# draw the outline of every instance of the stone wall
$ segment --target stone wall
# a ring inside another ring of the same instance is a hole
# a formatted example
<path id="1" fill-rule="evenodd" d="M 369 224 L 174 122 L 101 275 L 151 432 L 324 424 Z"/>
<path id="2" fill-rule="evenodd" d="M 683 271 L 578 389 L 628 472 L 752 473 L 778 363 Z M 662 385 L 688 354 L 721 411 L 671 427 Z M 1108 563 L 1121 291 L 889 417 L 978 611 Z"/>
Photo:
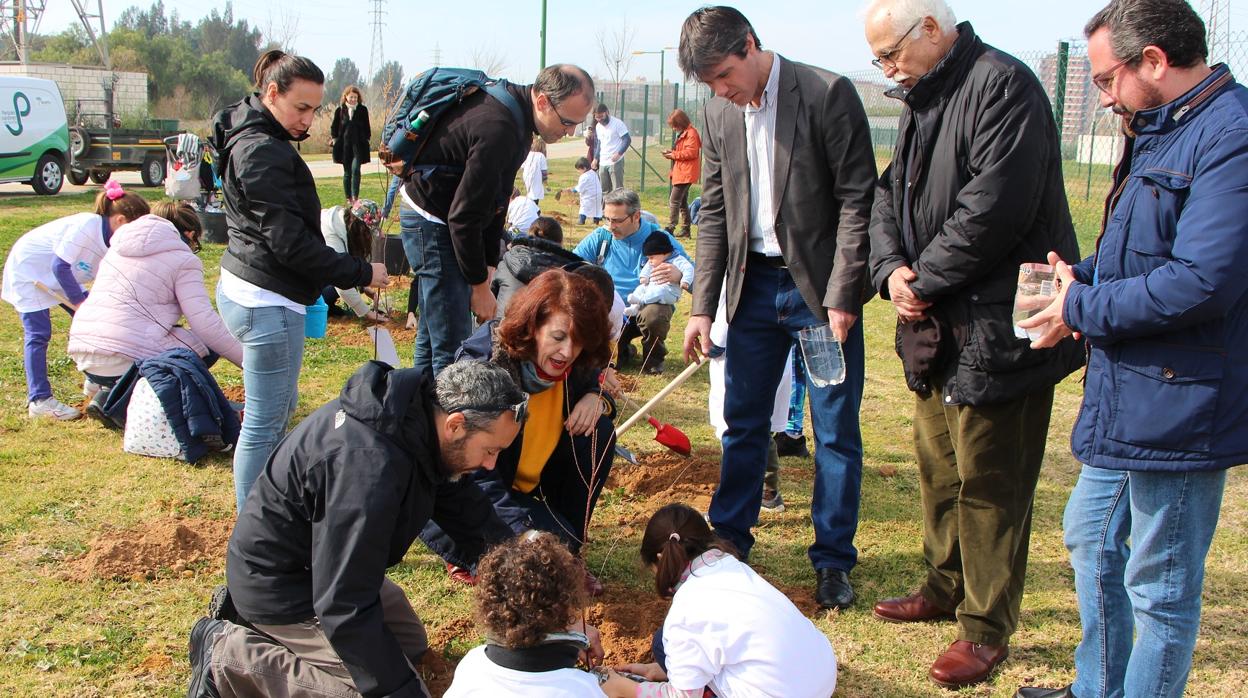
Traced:
<path id="1" fill-rule="evenodd" d="M 23 64 L 12 62 L 0 62 L 0 75 L 12 75 L 53 80 L 57 83 L 65 103 L 67 114 L 72 121 L 79 101 L 84 99 L 80 110 L 89 113 L 104 113 L 105 87 L 111 77 L 116 79 L 114 90 L 114 113 L 120 117 L 148 113 L 147 74 L 142 72 L 108 71 L 99 67 L 58 64 Z"/>

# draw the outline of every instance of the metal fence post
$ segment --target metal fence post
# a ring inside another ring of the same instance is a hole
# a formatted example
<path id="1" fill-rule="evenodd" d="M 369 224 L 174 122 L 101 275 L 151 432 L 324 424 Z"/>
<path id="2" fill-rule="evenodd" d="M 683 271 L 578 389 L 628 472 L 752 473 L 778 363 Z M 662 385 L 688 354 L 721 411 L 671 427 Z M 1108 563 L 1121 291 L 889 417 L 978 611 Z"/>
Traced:
<path id="1" fill-rule="evenodd" d="M 641 168 L 639 193 L 645 192 L 645 182 L 647 159 L 647 148 L 649 116 L 649 85 L 647 82 L 643 87 L 643 114 L 642 135 Z"/>
<path id="2" fill-rule="evenodd" d="M 1085 200 L 1089 200 L 1091 187 L 1094 156 L 1096 149 L 1096 132 L 1097 118 L 1094 116 L 1091 123 L 1089 142 L 1088 162 L 1085 189 Z"/>
<path id="3" fill-rule="evenodd" d="M 1059 41 L 1058 45 L 1053 107 L 1060 142 L 1064 135 L 1065 99 L 1069 59 L 1069 43 L 1065 41 Z"/>

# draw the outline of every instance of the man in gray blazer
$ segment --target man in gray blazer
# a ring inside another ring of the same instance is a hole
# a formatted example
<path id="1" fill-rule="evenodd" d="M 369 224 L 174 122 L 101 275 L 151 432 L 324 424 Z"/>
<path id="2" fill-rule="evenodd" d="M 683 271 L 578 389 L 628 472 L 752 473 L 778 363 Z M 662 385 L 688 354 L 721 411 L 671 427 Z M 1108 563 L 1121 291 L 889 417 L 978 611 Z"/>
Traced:
<path id="1" fill-rule="evenodd" d="M 847 575 L 858 559 L 853 540 L 857 527 L 863 453 L 858 418 L 863 386 L 864 359 L 862 325 L 858 321 L 867 286 L 868 232 L 876 170 L 865 111 L 850 81 L 834 73 L 789 61 L 763 48 L 751 24 L 738 10 L 723 6 L 698 9 L 684 21 L 678 58 L 685 75 L 706 83 L 716 95 L 705 107 L 704 173 L 692 315 L 684 337 L 686 358 L 711 351 L 710 327 L 723 287 L 729 324 L 726 345 L 723 457 L 720 482 L 708 512 L 716 531 L 747 557 L 754 540 L 750 530 L 758 518 L 768 446 L 771 401 L 757 398 L 775 394 L 789 350 L 801 329 L 827 323 L 844 348 L 846 378 L 840 385 L 811 386 L 809 395 L 816 445 L 812 517 L 816 537 L 808 552 L 817 576 L 816 599 L 823 608 L 848 608 L 855 597 Z"/>

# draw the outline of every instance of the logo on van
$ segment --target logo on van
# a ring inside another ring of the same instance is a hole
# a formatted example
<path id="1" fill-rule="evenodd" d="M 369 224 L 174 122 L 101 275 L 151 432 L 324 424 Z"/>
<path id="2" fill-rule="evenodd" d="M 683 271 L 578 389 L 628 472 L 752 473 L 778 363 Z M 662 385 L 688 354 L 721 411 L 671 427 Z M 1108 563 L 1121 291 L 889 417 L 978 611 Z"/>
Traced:
<path id="1" fill-rule="evenodd" d="M 13 105 L 16 127 L 8 124 L 4 125 L 11 135 L 18 136 L 24 131 L 24 127 L 22 123 L 22 117 L 29 115 L 31 110 L 30 100 L 23 92 L 14 92 Z M 19 100 L 23 101 L 25 106 L 19 106 Z"/>

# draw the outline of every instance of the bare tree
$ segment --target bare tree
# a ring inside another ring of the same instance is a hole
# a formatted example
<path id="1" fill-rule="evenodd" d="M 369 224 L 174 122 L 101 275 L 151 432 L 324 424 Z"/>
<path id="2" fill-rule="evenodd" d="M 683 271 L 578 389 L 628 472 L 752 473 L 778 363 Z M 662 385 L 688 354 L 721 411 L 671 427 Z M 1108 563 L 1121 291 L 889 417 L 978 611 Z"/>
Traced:
<path id="1" fill-rule="evenodd" d="M 486 44 L 473 47 L 470 51 L 468 61 L 468 67 L 477 69 L 492 77 L 500 74 L 507 68 L 507 57 L 499 51 L 496 46 Z"/>
<path id="2" fill-rule="evenodd" d="M 265 45 L 271 48 L 278 48 L 287 53 L 294 53 L 294 44 L 299 35 L 299 24 L 300 20 L 298 15 L 281 6 L 277 15 L 270 9 L 263 33 Z"/>
<path id="3" fill-rule="evenodd" d="M 633 48 L 636 35 L 636 28 L 630 25 L 626 17 L 608 28 L 600 29 L 597 35 L 597 39 L 605 70 L 617 87 L 630 70 L 633 59 Z"/>

